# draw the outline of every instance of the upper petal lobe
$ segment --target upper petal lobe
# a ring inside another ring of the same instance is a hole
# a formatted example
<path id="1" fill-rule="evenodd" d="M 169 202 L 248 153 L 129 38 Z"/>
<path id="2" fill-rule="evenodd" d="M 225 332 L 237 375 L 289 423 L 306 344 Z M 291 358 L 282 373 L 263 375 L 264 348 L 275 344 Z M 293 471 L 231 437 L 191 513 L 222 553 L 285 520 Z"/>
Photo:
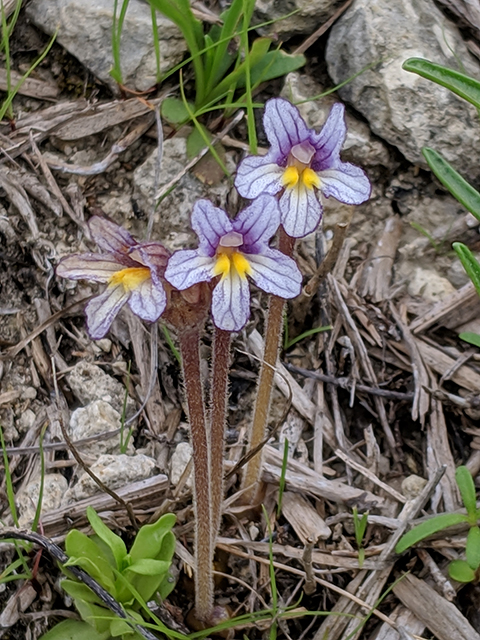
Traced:
<path id="1" fill-rule="evenodd" d="M 254 199 L 263 193 L 273 195 L 277 194 L 282 188 L 281 178 L 285 170 L 272 160 L 269 153 L 267 156 L 247 156 L 240 164 L 237 170 L 235 181 L 235 186 L 242 197 L 250 199 Z"/>
<path id="2" fill-rule="evenodd" d="M 308 140 L 310 131 L 307 127 L 297 108 L 288 101 L 282 98 L 274 98 L 266 101 L 263 121 L 266 135 L 272 147 L 272 151 L 277 157 L 277 163 L 282 163 L 286 158 L 294 145 L 301 143 Z"/>
<path id="3" fill-rule="evenodd" d="M 233 222 L 234 230 L 243 235 L 243 250 L 254 253 L 260 250 L 260 248 L 268 244 L 268 242 L 275 234 L 280 224 L 280 212 L 277 199 L 272 196 L 266 195 L 262 195 L 257 198 L 247 207 L 241 211 Z"/>
<path id="4" fill-rule="evenodd" d="M 233 230 L 232 224 L 226 213 L 221 208 L 215 207 L 209 200 L 203 199 L 196 202 L 193 209 L 191 220 L 193 229 L 196 233 L 199 239 L 199 254 L 212 257 L 214 255 L 219 243 L 221 237 Z"/>

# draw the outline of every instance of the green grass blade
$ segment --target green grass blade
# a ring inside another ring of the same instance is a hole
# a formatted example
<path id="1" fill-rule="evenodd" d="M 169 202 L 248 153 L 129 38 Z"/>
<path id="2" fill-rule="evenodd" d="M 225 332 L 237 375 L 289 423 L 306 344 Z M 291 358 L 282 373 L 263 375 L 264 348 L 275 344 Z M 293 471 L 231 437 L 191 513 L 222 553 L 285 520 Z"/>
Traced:
<path id="1" fill-rule="evenodd" d="M 210 93 L 216 83 L 220 81 L 226 71 L 225 64 L 228 63 L 228 48 L 235 34 L 242 12 L 244 0 L 234 0 L 230 6 L 221 16 L 223 20 L 223 25 L 219 37 L 215 43 L 215 47 L 210 68 L 208 74 L 209 79 L 207 85 L 206 94 Z"/>
<path id="2" fill-rule="evenodd" d="M 304 332 L 295 338 L 289 341 L 284 345 L 284 350 L 287 350 L 300 341 L 308 337 L 316 334 L 322 332 L 331 330 L 333 326 L 327 325 L 329 326 L 325 326 L 313 328 Z"/>
<path id="3" fill-rule="evenodd" d="M 111 42 L 112 42 L 112 52 L 114 64 L 110 74 L 115 81 L 119 84 L 123 84 L 123 78 L 121 68 L 121 53 L 120 49 L 121 45 L 121 37 L 125 18 L 129 3 L 129 0 L 123 0 L 120 14 L 117 19 L 118 4 L 118 0 L 114 0 L 114 5 Z"/>
<path id="4" fill-rule="evenodd" d="M 248 37 L 249 20 L 251 16 L 250 6 L 252 3 L 248 0 L 243 0 L 243 29 L 241 38 L 244 57 L 245 81 L 246 93 L 247 123 L 249 146 L 250 153 L 256 156 L 258 147 L 254 112 L 253 107 L 251 72 L 251 61 Z"/>
<path id="5" fill-rule="evenodd" d="M 472 523 L 475 524 L 477 511 L 476 506 L 476 490 L 472 475 L 466 466 L 459 466 L 456 470 L 455 475 L 456 481 L 461 494 L 462 500 Z"/>
<path id="6" fill-rule="evenodd" d="M 480 297 L 480 265 L 473 254 L 467 246 L 461 243 L 456 242 L 452 245 L 468 275 L 473 283 L 478 294 Z"/>
<path id="7" fill-rule="evenodd" d="M 458 337 L 462 340 L 480 348 L 480 335 L 472 332 L 461 332 Z"/>
<path id="8" fill-rule="evenodd" d="M 472 186 L 435 150 L 428 147 L 423 147 L 422 152 L 430 168 L 439 180 L 462 205 L 480 221 L 480 193 Z"/>
<path id="9" fill-rule="evenodd" d="M 418 525 L 401 537 L 395 548 L 396 553 L 401 554 L 413 545 L 431 535 L 449 527 L 458 524 L 463 523 L 468 521 L 468 517 L 464 515 L 452 513 L 452 514 L 445 513 L 434 517 Z"/>
<path id="10" fill-rule="evenodd" d="M 410 58 L 403 63 L 402 68 L 407 71 L 413 72 L 448 89 L 457 95 L 463 98 L 478 108 L 480 108 L 480 82 L 464 74 L 454 70 L 421 58 Z"/>
<path id="11" fill-rule="evenodd" d="M 0 425 L 0 442 L 2 449 L 4 468 L 5 481 L 7 497 L 8 502 L 13 521 L 16 527 L 19 527 L 18 515 L 16 510 L 15 497 L 12 479 L 9 466 L 9 462 L 8 457 L 6 451 L 6 446 L 3 433 L 3 429 Z"/>

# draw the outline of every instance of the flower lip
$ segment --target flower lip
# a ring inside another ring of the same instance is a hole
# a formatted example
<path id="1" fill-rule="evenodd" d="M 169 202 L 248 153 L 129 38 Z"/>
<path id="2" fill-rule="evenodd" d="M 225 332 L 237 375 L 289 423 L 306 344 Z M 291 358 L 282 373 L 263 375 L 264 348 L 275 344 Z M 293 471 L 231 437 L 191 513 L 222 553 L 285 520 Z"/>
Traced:
<path id="1" fill-rule="evenodd" d="M 316 151 L 315 147 L 307 141 L 302 142 L 293 146 L 290 152 L 294 159 L 304 165 L 309 166 L 314 155 Z"/>
<path id="2" fill-rule="evenodd" d="M 244 243 L 243 234 L 239 233 L 235 231 L 231 231 L 220 238 L 219 245 L 220 247 L 231 248 L 236 248 L 240 246 Z"/>

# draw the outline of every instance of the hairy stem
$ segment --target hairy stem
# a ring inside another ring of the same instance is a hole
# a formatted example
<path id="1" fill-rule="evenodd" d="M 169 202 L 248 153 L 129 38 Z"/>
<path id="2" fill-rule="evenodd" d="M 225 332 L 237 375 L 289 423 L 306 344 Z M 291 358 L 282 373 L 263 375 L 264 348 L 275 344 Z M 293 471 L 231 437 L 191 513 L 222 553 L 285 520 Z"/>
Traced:
<path id="1" fill-rule="evenodd" d="M 230 359 L 230 344 L 231 336 L 230 332 L 215 328 L 213 348 L 212 376 L 211 381 L 211 410 L 210 449 L 211 456 L 210 463 L 210 478 L 212 513 L 212 552 L 214 552 L 216 539 L 220 526 L 223 495 L 223 486 L 224 438 L 228 392 L 228 379 Z"/>
<path id="2" fill-rule="evenodd" d="M 260 444 L 265 436 L 267 426 L 273 386 L 273 381 L 282 334 L 283 322 L 284 299 L 271 294 L 269 304 L 264 340 L 264 354 L 259 376 L 256 401 L 249 437 L 248 449 L 252 450 Z M 242 495 L 242 503 L 247 504 L 257 501 L 260 485 L 260 476 L 262 457 L 262 452 L 258 452 L 247 464 L 242 483 L 242 488 L 249 489 Z M 285 255 L 292 256 L 295 240 L 289 237 L 281 226 L 279 240 L 279 248 Z"/>
<path id="3" fill-rule="evenodd" d="M 212 612 L 213 606 L 213 594 L 214 586 L 213 582 L 212 547 L 211 543 L 212 533 L 210 486 L 209 455 L 205 418 L 205 409 L 200 367 L 200 359 L 199 348 L 200 336 L 199 329 L 195 327 L 180 333 L 179 340 L 182 359 L 184 380 L 190 424 L 194 467 L 194 480 L 195 536 L 195 613 L 197 618 L 201 620 L 208 620 Z"/>

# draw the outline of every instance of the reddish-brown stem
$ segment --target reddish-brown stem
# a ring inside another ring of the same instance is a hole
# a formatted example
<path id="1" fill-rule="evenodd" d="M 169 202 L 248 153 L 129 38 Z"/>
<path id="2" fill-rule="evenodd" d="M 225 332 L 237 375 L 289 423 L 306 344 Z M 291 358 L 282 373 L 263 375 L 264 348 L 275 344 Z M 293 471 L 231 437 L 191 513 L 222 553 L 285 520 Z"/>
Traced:
<path id="1" fill-rule="evenodd" d="M 208 445 L 205 417 L 205 408 L 200 366 L 200 358 L 199 349 L 200 335 L 198 327 L 180 332 L 179 339 L 183 369 L 184 382 L 186 394 L 193 451 L 194 479 L 195 537 L 195 612 L 197 618 L 201 620 L 208 620 L 213 610 L 213 562 L 211 540 L 212 534 L 209 458 Z"/>
<path id="2" fill-rule="evenodd" d="M 264 338 L 264 355 L 260 371 L 253 419 L 250 430 L 248 447 L 250 451 L 262 442 L 265 436 L 267 426 L 273 386 L 273 381 L 283 327 L 283 313 L 285 301 L 277 296 L 271 294 L 270 299 Z M 245 505 L 257 501 L 260 485 L 259 480 L 262 458 L 262 453 L 260 452 L 247 463 L 241 486 L 247 490 L 242 497 L 242 501 Z M 292 256 L 295 240 L 287 235 L 281 226 L 279 238 L 279 248 L 285 255 Z"/>
<path id="3" fill-rule="evenodd" d="M 231 333 L 220 329 L 215 328 L 213 347 L 211 390 L 211 395 L 210 464 L 210 479 L 212 514 L 212 551 L 214 552 L 216 539 L 220 526 L 223 497 L 223 481 L 224 471 L 223 467 L 224 457 L 224 438 L 228 392 L 228 379 L 230 359 L 230 347 Z"/>

